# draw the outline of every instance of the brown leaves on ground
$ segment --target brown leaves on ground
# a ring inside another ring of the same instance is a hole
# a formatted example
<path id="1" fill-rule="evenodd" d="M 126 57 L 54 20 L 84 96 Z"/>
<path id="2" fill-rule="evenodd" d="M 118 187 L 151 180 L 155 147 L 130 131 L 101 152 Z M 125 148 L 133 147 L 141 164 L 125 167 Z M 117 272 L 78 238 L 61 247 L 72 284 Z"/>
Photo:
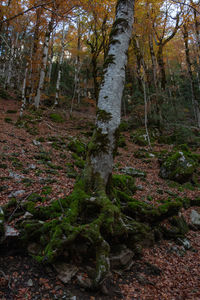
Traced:
<path id="1" fill-rule="evenodd" d="M 97 293 L 90 293 L 77 286 L 75 281 L 69 285 L 64 286 L 61 282 L 57 281 L 55 273 L 34 262 L 30 257 L 16 256 L 11 256 L 7 253 L 3 253 L 0 257 L 0 299 L 40 299 L 44 300 L 51 299 L 70 299 L 71 295 L 76 295 L 78 299 L 99 299 L 154 300 L 158 299 L 165 300 L 200 299 L 200 277 L 199 273 L 200 261 L 200 237 L 199 232 L 189 231 L 187 238 L 191 241 L 192 250 L 187 250 L 183 256 L 179 255 L 172 249 L 181 248 L 172 241 L 163 241 L 151 248 L 145 249 L 142 260 L 136 260 L 132 268 L 121 275 L 114 273 L 108 291 L 111 295 L 101 295 Z M 0 206 L 8 202 L 12 192 L 24 190 L 23 194 L 19 194 L 17 200 L 21 201 L 33 192 L 43 195 L 44 187 L 51 186 L 51 192 L 46 194 L 44 203 L 39 201 L 38 205 L 46 205 L 54 199 L 69 195 L 73 189 L 74 179 L 66 176 L 66 163 L 73 163 L 72 154 L 66 147 L 70 136 L 77 136 L 87 141 L 87 132 L 91 129 L 87 122 L 94 123 L 94 111 L 84 111 L 75 112 L 72 121 L 67 115 L 65 123 L 55 124 L 48 117 L 48 112 L 45 111 L 41 122 L 33 126 L 37 127 L 38 135 L 34 136 L 27 132 L 25 128 L 19 128 L 14 125 L 18 118 L 18 114 L 8 115 L 7 110 L 19 110 L 19 103 L 10 100 L 4 101 L 0 99 L 0 152 L 1 156 L 0 181 Z M 136 185 L 142 188 L 136 191 L 134 198 L 157 205 L 161 199 L 165 199 L 171 195 L 193 198 L 199 195 L 199 189 L 192 190 L 169 186 L 167 182 L 158 177 L 159 165 L 156 156 L 149 159 L 137 159 L 133 153 L 141 148 L 130 141 L 128 133 L 123 133 L 126 137 L 126 148 L 119 148 L 119 154 L 115 159 L 116 166 L 122 167 L 129 166 L 145 171 L 147 175 L 146 179 L 136 178 Z M 48 166 L 35 158 L 35 155 L 42 151 L 50 155 L 52 163 Z M 62 139 L 66 146 L 60 148 L 53 147 L 54 143 L 49 141 L 50 137 Z M 159 152 L 164 149 L 168 149 L 171 147 L 157 145 L 153 148 L 153 152 Z M 22 177 L 18 180 L 9 177 L 10 172 L 16 173 Z M 182 212 L 188 221 L 190 210 Z M 5 122 L 5 116 L 12 118 L 12 123 Z M 41 140 L 39 145 L 34 145 L 33 140 Z M 46 179 L 50 179 L 50 183 L 44 183 Z M 156 273 L 156 269 L 162 271 Z"/>

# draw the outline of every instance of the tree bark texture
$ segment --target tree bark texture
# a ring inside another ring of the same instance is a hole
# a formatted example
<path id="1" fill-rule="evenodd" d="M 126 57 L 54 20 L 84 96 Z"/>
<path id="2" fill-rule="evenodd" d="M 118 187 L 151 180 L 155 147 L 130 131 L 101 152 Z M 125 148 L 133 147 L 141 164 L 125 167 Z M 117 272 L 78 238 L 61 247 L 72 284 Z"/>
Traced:
<path id="1" fill-rule="evenodd" d="M 183 34 L 185 49 L 186 60 L 188 72 L 190 82 L 191 90 L 192 102 L 194 113 L 195 119 L 197 123 L 198 127 L 200 127 L 200 110 L 199 106 L 195 93 L 195 88 L 193 76 L 192 72 L 190 56 L 190 52 L 188 42 L 188 32 L 187 27 L 185 24 L 183 27 Z"/>
<path id="2" fill-rule="evenodd" d="M 46 32 L 45 37 L 43 51 L 42 65 L 40 70 L 39 81 L 36 95 L 34 100 L 35 104 L 35 107 L 38 108 L 40 103 L 41 92 L 43 88 L 45 76 L 46 66 L 47 66 L 48 52 L 50 37 L 50 35 L 52 31 L 53 27 L 54 17 L 53 12 L 51 18 L 51 19 L 48 25 L 48 28 Z"/>
<path id="3" fill-rule="evenodd" d="M 114 155 L 115 154 L 117 138 L 118 128 L 120 124 L 121 112 L 121 102 L 125 79 L 125 69 L 127 61 L 127 56 L 132 30 L 133 18 L 134 0 L 118 0 L 116 10 L 116 16 L 110 36 L 109 48 L 107 57 L 104 66 L 104 77 L 102 81 L 99 94 L 96 124 L 96 128 L 89 146 L 86 169 L 89 182 L 94 178 L 98 178 L 98 182 L 101 182 L 102 185 L 106 187 L 110 176 L 112 172 Z"/>

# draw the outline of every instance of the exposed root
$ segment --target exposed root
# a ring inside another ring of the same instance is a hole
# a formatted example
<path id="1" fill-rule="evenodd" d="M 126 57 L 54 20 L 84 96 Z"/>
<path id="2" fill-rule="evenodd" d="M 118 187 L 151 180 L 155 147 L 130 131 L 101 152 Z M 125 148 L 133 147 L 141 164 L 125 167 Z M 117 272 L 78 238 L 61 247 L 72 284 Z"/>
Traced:
<path id="1" fill-rule="evenodd" d="M 71 257 L 74 255 L 74 247 L 81 239 L 88 248 L 88 256 L 92 252 L 97 254 L 93 258 L 96 264 L 96 274 L 93 279 L 92 288 L 97 288 L 104 280 L 110 269 L 110 263 L 109 259 L 110 251 L 114 243 L 121 244 L 125 244 L 137 254 L 140 247 L 152 244 L 156 236 L 160 234 L 164 236 L 169 233 L 169 237 L 184 235 L 187 230 L 184 221 L 178 217 L 174 218 L 170 223 L 178 229 L 174 231 L 176 235 L 170 236 L 171 232 L 167 232 L 166 229 L 160 226 L 160 222 L 165 219 L 178 214 L 182 207 L 188 207 L 192 205 L 200 205 L 200 198 L 192 201 L 188 199 L 174 199 L 168 200 L 156 208 L 132 198 L 133 191 L 135 190 L 134 183 L 129 176 L 117 175 L 113 181 L 112 188 L 108 196 L 104 189 L 100 188 L 94 193 L 88 191 L 85 187 L 84 181 L 80 179 L 75 186 L 74 190 L 68 198 L 55 201 L 48 207 L 36 207 L 33 199 L 23 204 L 22 210 L 25 209 L 33 215 L 33 219 L 22 219 L 17 223 L 21 233 L 20 237 L 26 246 L 31 242 L 35 241 L 39 245 L 38 251 L 34 258 L 41 262 L 52 262 L 61 257 L 65 250 L 69 250 Z M 19 206 L 16 203 L 18 211 Z M 76 249 L 77 253 L 80 250 Z"/>

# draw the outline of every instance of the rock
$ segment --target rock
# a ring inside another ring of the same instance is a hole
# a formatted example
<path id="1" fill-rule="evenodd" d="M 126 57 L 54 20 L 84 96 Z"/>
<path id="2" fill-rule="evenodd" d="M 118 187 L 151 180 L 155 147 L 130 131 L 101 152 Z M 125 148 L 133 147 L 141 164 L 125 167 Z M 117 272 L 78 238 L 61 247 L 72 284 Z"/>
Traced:
<path id="1" fill-rule="evenodd" d="M 145 188 L 141 185 L 136 186 L 137 188 L 137 190 L 143 191 L 144 189 Z"/>
<path id="2" fill-rule="evenodd" d="M 196 210 L 192 210 L 190 216 L 191 223 L 197 227 L 200 228 L 200 215 Z"/>
<path id="3" fill-rule="evenodd" d="M 28 287 L 32 287 L 33 285 L 33 283 L 32 279 L 30 279 L 27 281 L 27 285 Z"/>
<path id="4" fill-rule="evenodd" d="M 172 246 L 169 250 L 169 252 L 173 252 L 177 254 L 178 256 L 183 257 L 186 253 L 186 249 L 185 251 L 184 247 L 181 247 L 181 248 L 177 246 Z"/>
<path id="5" fill-rule="evenodd" d="M 136 132 L 130 135 L 132 142 L 136 144 L 141 146 L 145 146 L 148 145 L 148 138 L 146 132 L 145 134 L 143 130 L 137 130 L 139 131 L 134 131 Z"/>
<path id="6" fill-rule="evenodd" d="M 67 283 L 75 276 L 78 271 L 78 268 L 75 266 L 70 264 L 64 263 L 56 263 L 53 265 L 54 267 L 58 273 L 58 277 L 63 283 Z"/>
<path id="7" fill-rule="evenodd" d="M 24 176 L 11 171 L 10 173 L 9 171 L 9 177 L 14 179 L 18 181 L 21 181 L 19 180 L 26 178 Z"/>
<path id="8" fill-rule="evenodd" d="M 35 140 L 33 140 L 33 144 L 36 146 L 42 145 L 41 144 L 39 141 Z"/>
<path id="9" fill-rule="evenodd" d="M 111 254 L 110 261 L 111 267 L 114 268 L 122 267 L 124 268 L 128 267 L 128 265 L 132 263 L 132 259 L 134 255 L 133 251 L 132 251 L 125 246 L 126 245 L 121 245 L 117 251 L 117 252 L 112 255 Z"/>
<path id="10" fill-rule="evenodd" d="M 19 235 L 19 231 L 15 228 L 12 226 L 5 224 L 4 229 L 5 227 L 5 238 L 16 237 Z"/>
<path id="11" fill-rule="evenodd" d="M 77 277 L 78 284 L 82 287 L 85 288 L 90 288 L 92 285 L 92 281 L 89 277 L 85 277 L 85 274 L 79 274 Z"/>
<path id="12" fill-rule="evenodd" d="M 198 164 L 197 161 L 196 157 L 190 152 L 184 151 L 177 151 L 171 153 L 165 158 L 161 161 L 161 166 L 159 176 L 164 179 L 168 179 L 179 182 L 180 183 L 184 183 L 190 180 L 191 180 L 192 176 L 195 171 Z"/>
<path id="13" fill-rule="evenodd" d="M 32 169 L 32 170 L 36 169 L 36 166 L 33 164 L 29 164 L 28 167 L 28 169 Z"/>
<path id="14" fill-rule="evenodd" d="M 188 239 L 184 238 L 183 239 L 179 238 L 178 237 L 177 242 L 185 248 L 185 250 L 188 250 L 192 248 L 191 245 L 190 241 Z"/>
<path id="15" fill-rule="evenodd" d="M 8 198 L 14 198 L 12 197 L 16 198 L 19 197 L 25 193 L 25 190 L 17 190 L 19 191 L 11 192 L 8 196 Z"/>
<path id="16" fill-rule="evenodd" d="M 27 211 L 23 216 L 23 219 L 30 219 L 34 216 L 32 214 Z"/>
<path id="17" fill-rule="evenodd" d="M 122 168 L 120 171 L 125 174 L 133 177 L 146 177 L 146 173 L 142 171 L 132 167 L 124 167 L 126 168 Z"/>

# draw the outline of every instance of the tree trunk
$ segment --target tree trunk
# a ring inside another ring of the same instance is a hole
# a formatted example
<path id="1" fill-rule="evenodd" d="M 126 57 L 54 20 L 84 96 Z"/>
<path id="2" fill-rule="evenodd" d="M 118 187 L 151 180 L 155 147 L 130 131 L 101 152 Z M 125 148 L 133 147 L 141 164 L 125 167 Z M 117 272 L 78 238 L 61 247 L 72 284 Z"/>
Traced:
<path id="1" fill-rule="evenodd" d="M 157 56 L 157 60 L 159 67 L 160 73 L 161 87 L 164 91 L 165 90 L 166 82 L 165 66 L 163 58 L 163 44 L 160 44 L 158 49 Z"/>
<path id="2" fill-rule="evenodd" d="M 190 52 L 188 44 L 188 32 L 187 27 L 185 24 L 183 27 L 183 34 L 185 49 L 186 60 L 188 72 L 190 82 L 191 90 L 192 103 L 194 112 L 195 119 L 197 123 L 198 127 L 200 127 L 200 110 L 199 106 L 195 93 L 195 89 L 193 76 L 192 72 L 190 56 Z"/>
<path id="3" fill-rule="evenodd" d="M 64 54 L 64 49 L 65 43 L 64 45 L 65 35 L 65 24 L 63 20 L 62 38 L 61 43 L 61 51 L 59 59 L 58 74 L 56 85 L 56 93 L 54 105 L 57 105 L 58 103 L 60 87 L 61 72 L 63 60 Z"/>
<path id="4" fill-rule="evenodd" d="M 27 78 L 28 68 L 28 63 L 26 63 L 25 73 L 23 82 L 22 91 L 22 103 L 20 111 L 20 119 L 23 115 L 23 112 L 25 108 L 26 102 L 26 97 L 25 93 L 26 87 Z"/>
<path id="5" fill-rule="evenodd" d="M 98 101 L 98 106 L 96 124 L 96 128 L 92 140 L 89 145 L 87 160 L 85 171 L 86 180 L 94 186 L 102 185 L 105 190 L 112 172 L 114 155 L 115 155 L 118 132 L 118 128 L 120 123 L 121 113 L 121 102 L 125 79 L 125 69 L 127 61 L 127 53 L 132 32 L 134 0 L 120 0 L 117 2 L 116 17 L 110 36 L 110 40 L 108 54 L 104 66 L 104 77 L 101 84 Z"/>
<path id="6" fill-rule="evenodd" d="M 47 63 L 48 55 L 48 49 L 49 45 L 50 35 L 52 31 L 54 19 L 54 14 L 52 13 L 51 19 L 48 25 L 48 28 L 45 35 L 44 46 L 43 50 L 43 54 L 42 65 L 40 70 L 39 81 L 36 95 L 34 101 L 34 102 L 36 109 L 39 107 L 40 102 L 41 92 L 43 88 L 45 76 L 46 67 Z"/>
<path id="7" fill-rule="evenodd" d="M 35 92 L 37 84 L 36 85 L 37 80 L 38 66 L 38 58 L 39 52 L 38 54 L 39 38 L 39 30 L 41 22 L 42 8 L 43 7 L 39 7 L 36 11 L 36 21 L 34 30 L 33 43 L 31 51 L 31 59 L 30 78 L 30 82 L 28 88 L 29 96 L 28 94 L 29 99 L 28 99 L 30 104 L 32 101 L 33 95 Z"/>

